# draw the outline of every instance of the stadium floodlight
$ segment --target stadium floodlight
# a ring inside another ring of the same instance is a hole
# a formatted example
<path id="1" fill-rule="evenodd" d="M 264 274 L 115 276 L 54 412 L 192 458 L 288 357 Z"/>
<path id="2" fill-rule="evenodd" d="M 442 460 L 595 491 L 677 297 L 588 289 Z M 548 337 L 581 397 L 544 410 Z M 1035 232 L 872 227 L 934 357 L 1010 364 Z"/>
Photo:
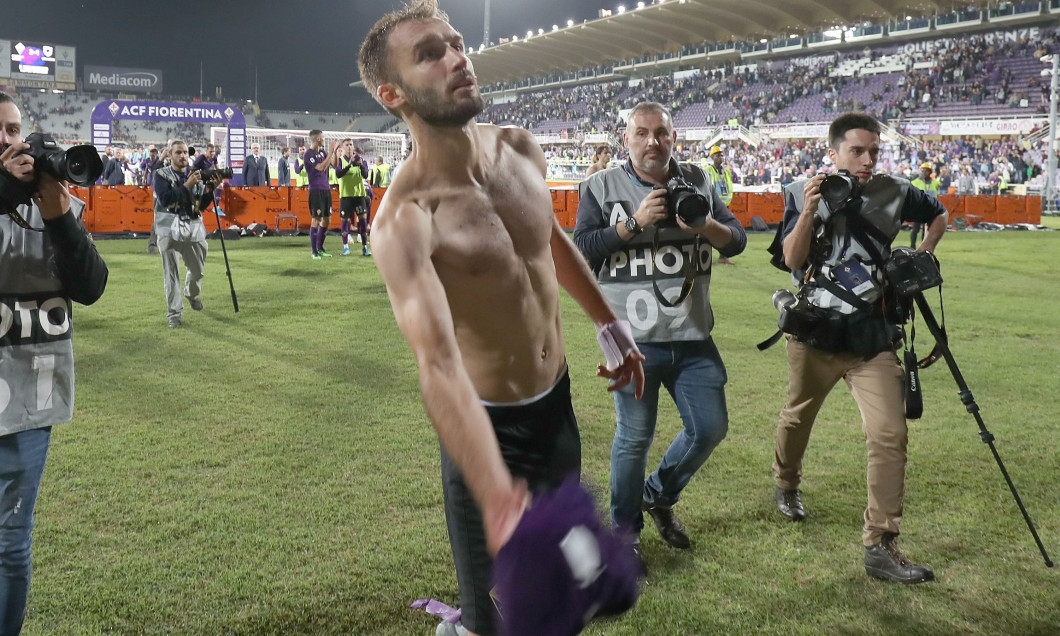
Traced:
<path id="1" fill-rule="evenodd" d="M 624 5 L 618 5 L 617 9 L 617 13 L 621 14 L 625 12 L 626 9 Z"/>
<path id="2" fill-rule="evenodd" d="M 643 1 L 639 1 L 637 4 L 637 8 L 639 9 L 643 9 L 644 7 L 645 6 Z"/>
<path id="3" fill-rule="evenodd" d="M 534 34 L 532 30 L 528 30 L 526 36 L 527 39 L 532 38 Z"/>
<path id="4" fill-rule="evenodd" d="M 574 25 L 574 21 L 572 19 L 568 19 L 566 25 L 567 23 L 567 27 L 571 27 Z"/>
<path id="5" fill-rule="evenodd" d="M 552 24 L 552 31 L 556 31 L 559 29 L 558 25 L 554 24 L 553 26 Z"/>
<path id="6" fill-rule="evenodd" d="M 538 35 L 543 35 L 544 33 L 544 32 L 543 28 L 539 28 L 538 31 Z"/>

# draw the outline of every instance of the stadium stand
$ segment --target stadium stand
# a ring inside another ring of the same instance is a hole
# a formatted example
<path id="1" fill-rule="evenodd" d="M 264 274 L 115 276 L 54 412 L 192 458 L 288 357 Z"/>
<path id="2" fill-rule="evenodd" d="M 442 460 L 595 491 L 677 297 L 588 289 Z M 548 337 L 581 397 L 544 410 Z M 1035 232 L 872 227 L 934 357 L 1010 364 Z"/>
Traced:
<path id="1" fill-rule="evenodd" d="M 520 42 L 503 42 L 472 54 L 489 106 L 478 120 L 527 128 L 536 134 L 550 161 L 549 177 L 556 180 L 580 179 L 589 163 L 593 145 L 605 140 L 619 147 L 623 111 L 648 98 L 671 107 L 679 134 L 678 156 L 685 161 L 701 161 L 711 145 L 722 145 L 743 189 L 774 187 L 821 168 L 827 161 L 819 131 L 797 135 L 776 132 L 778 127 L 827 122 L 842 111 L 865 110 L 890 126 L 879 169 L 909 177 L 926 161 L 946 170 L 954 183 L 967 166 L 978 191 L 1038 192 L 1047 155 L 1043 121 L 1048 110 L 1049 88 L 1042 76 L 1041 56 L 1059 51 L 1055 26 L 1060 0 L 1002 3 L 969 2 L 964 8 L 902 18 L 908 7 L 897 1 L 883 19 L 842 30 L 803 28 L 798 36 L 781 29 L 777 15 L 748 16 L 749 24 L 731 25 L 724 38 L 701 41 L 715 34 L 703 24 L 703 3 L 656 3 L 646 8 L 668 18 L 672 24 L 662 27 L 668 43 L 631 41 L 638 24 L 630 15 L 601 19 L 599 28 L 574 27 Z M 402 133 L 407 127 L 386 113 L 349 114 L 262 110 L 251 104 L 244 110 L 248 127 Z M 23 99 L 30 124 L 68 143 L 87 141 L 88 112 L 107 95 L 25 93 Z M 179 136 L 199 146 L 210 134 L 202 125 L 122 121 L 115 126 L 115 143 L 133 148 Z M 978 120 L 987 118 L 1020 121 L 1017 135 L 934 135 L 940 121 Z M 838 13 L 820 16 L 820 4 L 808 2 L 805 28 L 840 18 Z M 681 26 L 682 20 L 702 25 L 706 31 Z M 777 33 L 770 42 L 756 36 L 764 31 Z M 567 66 L 557 75 L 557 54 Z M 614 160 L 625 159 L 619 148 Z"/>

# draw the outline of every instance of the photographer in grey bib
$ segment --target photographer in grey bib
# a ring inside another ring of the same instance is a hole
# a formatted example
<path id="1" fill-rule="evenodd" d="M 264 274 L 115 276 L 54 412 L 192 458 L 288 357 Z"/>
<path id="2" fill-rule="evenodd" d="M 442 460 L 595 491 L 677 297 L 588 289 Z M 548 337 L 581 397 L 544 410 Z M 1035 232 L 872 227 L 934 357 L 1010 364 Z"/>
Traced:
<path id="1" fill-rule="evenodd" d="M 787 403 L 779 415 L 773 469 L 776 477 L 775 500 L 779 511 L 793 521 L 803 521 L 807 514 L 801 500 L 802 463 L 814 421 L 829 393 L 840 380 L 845 380 L 861 412 L 867 450 L 868 505 L 864 514 L 865 569 L 870 576 L 909 584 L 934 580 L 932 570 L 909 561 L 898 549 L 897 540 L 903 509 L 907 440 L 903 371 L 895 352 L 901 341 L 900 316 L 879 263 L 891 255 L 891 245 L 903 222 L 927 224 L 927 232 L 918 250 L 932 252 L 945 232 L 949 215 L 936 198 L 912 186 L 906 179 L 873 173 L 880 150 L 880 126 L 875 119 L 862 113 L 847 113 L 834 120 L 829 129 L 829 155 L 838 173 L 801 180 L 786 187 L 782 250 L 783 261 L 799 288 L 798 299 L 779 291 L 775 299 L 782 312 L 781 327 L 787 334 L 789 377 Z"/>
<path id="2" fill-rule="evenodd" d="M 727 433 L 728 420 L 724 389 L 728 375 L 710 333 L 714 325 L 709 293 L 713 247 L 726 256 L 737 256 L 746 246 L 746 235 L 703 170 L 697 166 L 677 163 L 672 157 L 676 137 L 670 113 L 660 103 L 644 102 L 632 109 L 624 137 L 631 158 L 626 164 L 597 172 L 582 182 L 574 241 L 589 262 L 606 297 L 618 316 L 630 322 L 636 343 L 644 355 L 645 385 L 643 400 L 637 400 L 629 387 L 614 392 L 617 426 L 611 454 L 611 521 L 635 539 L 637 557 L 644 510 L 651 515 L 663 539 L 674 548 L 685 549 L 692 545 L 673 508 L 687 484 Z M 661 387 L 670 392 L 684 424 L 657 467 L 645 480 L 647 457 L 655 432 Z"/>
<path id="3" fill-rule="evenodd" d="M 172 329 L 182 325 L 183 297 L 187 297 L 193 310 L 200 311 L 203 307 L 200 297 L 204 266 L 208 250 L 205 228 L 200 214 L 213 202 L 213 190 L 221 180 L 220 175 L 208 176 L 208 182 L 204 183 L 201 169 L 188 172 L 188 146 L 180 140 L 174 140 L 170 146 L 171 164 L 157 171 L 153 179 L 155 226 L 159 250 L 162 256 L 165 292 L 168 310 L 168 324 Z M 187 271 L 183 288 L 180 283 L 178 258 L 182 260 Z"/>
<path id="4" fill-rule="evenodd" d="M 0 635 L 19 634 L 25 613 L 31 574 L 31 548 L 35 506 L 50 441 L 51 427 L 71 420 L 74 403 L 73 321 L 71 300 L 88 306 L 99 299 L 105 288 L 109 272 L 79 219 L 85 203 L 71 198 L 65 185 L 48 171 L 50 162 L 26 152 L 30 146 L 21 140 L 22 116 L 11 95 L 0 92 L 0 217 Z M 23 192 L 30 203 L 11 201 L 7 195 Z M 63 158 L 62 150 L 52 150 L 48 159 Z M 98 172 L 89 177 L 90 184 L 103 169 L 97 159 Z"/>

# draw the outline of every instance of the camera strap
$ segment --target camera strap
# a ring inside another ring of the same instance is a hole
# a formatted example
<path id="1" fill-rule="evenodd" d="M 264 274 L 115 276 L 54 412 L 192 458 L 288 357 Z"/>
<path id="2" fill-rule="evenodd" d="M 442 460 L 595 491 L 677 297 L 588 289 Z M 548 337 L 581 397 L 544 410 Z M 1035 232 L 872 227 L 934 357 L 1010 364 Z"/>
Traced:
<path id="1" fill-rule="evenodd" d="M 701 242 L 701 237 L 696 234 L 693 253 L 689 263 L 683 268 L 685 277 L 678 297 L 672 302 L 666 299 L 658 286 L 657 279 L 656 257 L 659 245 L 659 232 L 657 226 L 654 232 L 651 251 L 652 263 L 652 280 L 654 292 L 658 301 L 665 307 L 670 308 L 678 306 L 688 297 L 694 286 L 696 275 L 701 272 L 698 264 Z"/>
<path id="2" fill-rule="evenodd" d="M 943 350 L 948 344 L 948 336 L 946 332 L 944 306 L 942 292 L 942 285 L 939 286 L 940 306 L 940 313 L 941 317 L 940 332 L 942 336 L 941 342 L 937 342 L 929 354 L 917 362 L 918 369 L 926 369 L 935 363 L 943 357 Z"/>
<path id="3" fill-rule="evenodd" d="M 6 212 L 15 224 L 27 230 L 37 232 L 43 232 L 44 228 L 33 228 L 26 219 L 13 208 Z"/>
<path id="4" fill-rule="evenodd" d="M 911 308 L 910 313 L 910 331 L 909 338 L 905 338 L 905 327 L 902 327 L 904 347 L 903 356 L 903 363 L 905 374 L 905 413 L 907 419 L 919 419 L 923 413 L 923 393 L 919 375 L 919 368 L 915 352 L 915 325 L 913 311 Z"/>

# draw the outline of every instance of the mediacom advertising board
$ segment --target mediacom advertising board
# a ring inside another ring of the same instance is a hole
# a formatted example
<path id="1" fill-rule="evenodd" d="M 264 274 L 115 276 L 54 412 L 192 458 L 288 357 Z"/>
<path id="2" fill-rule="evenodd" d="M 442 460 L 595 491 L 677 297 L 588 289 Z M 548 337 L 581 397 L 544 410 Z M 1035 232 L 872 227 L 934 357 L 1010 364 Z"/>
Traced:
<path id="1" fill-rule="evenodd" d="M 159 69 L 148 69 L 102 66 L 84 65 L 83 85 L 86 90 L 99 90 L 112 92 L 135 93 L 161 93 L 163 89 L 163 72 Z"/>

